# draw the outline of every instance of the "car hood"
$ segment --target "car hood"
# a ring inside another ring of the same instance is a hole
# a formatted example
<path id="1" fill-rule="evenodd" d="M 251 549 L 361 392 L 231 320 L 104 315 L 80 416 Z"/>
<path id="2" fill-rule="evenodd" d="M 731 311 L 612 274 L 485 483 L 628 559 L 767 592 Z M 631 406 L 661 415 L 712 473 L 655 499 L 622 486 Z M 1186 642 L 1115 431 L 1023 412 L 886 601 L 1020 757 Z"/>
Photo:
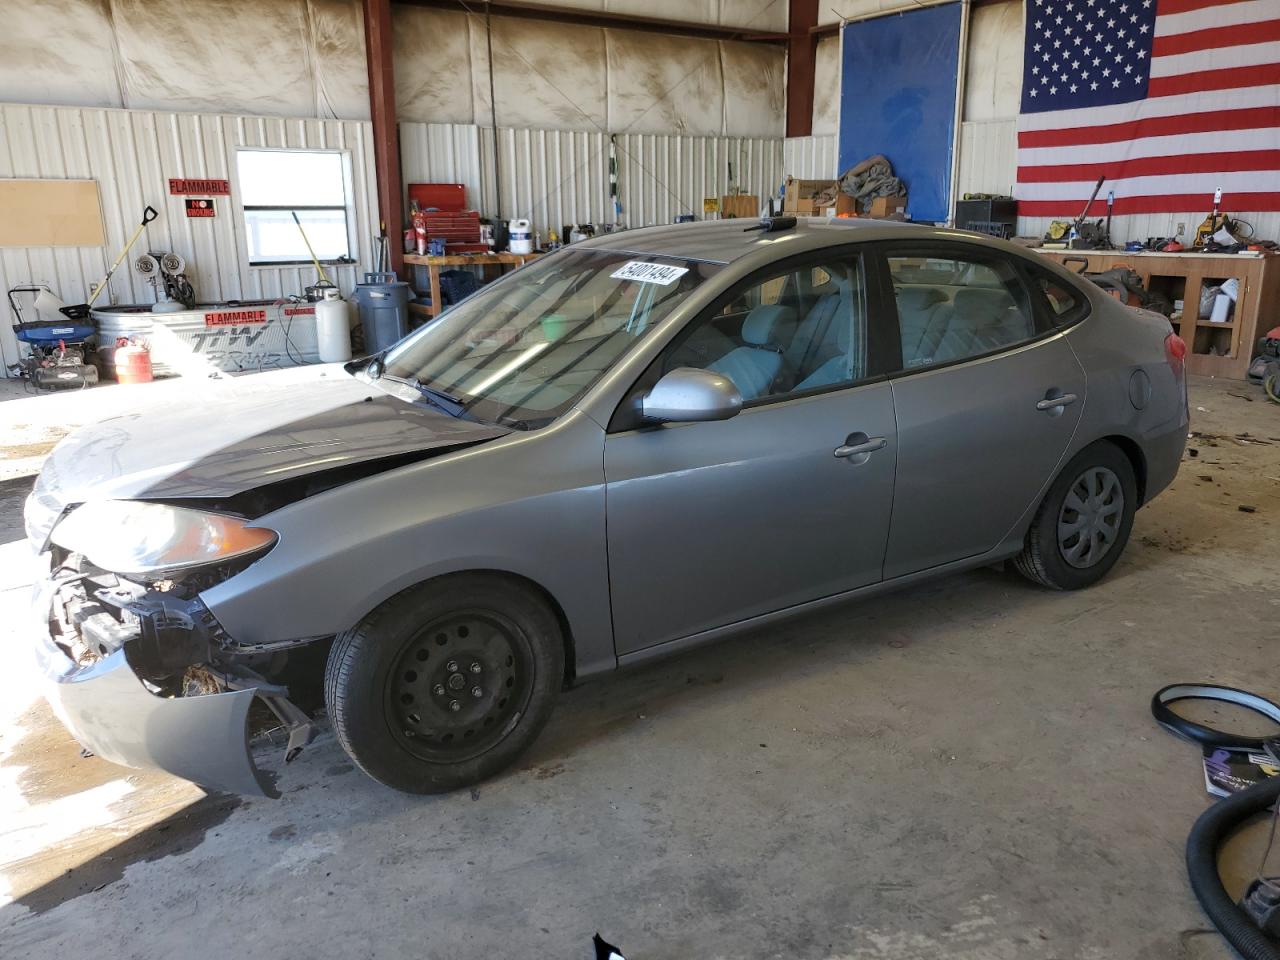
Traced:
<path id="1" fill-rule="evenodd" d="M 509 428 L 457 419 L 348 375 L 341 367 L 331 367 L 307 379 L 270 372 L 237 379 L 171 408 L 117 416 L 75 431 L 59 443 L 45 463 L 27 507 L 28 536 L 41 541 L 66 506 L 92 499 L 155 499 L 222 498 L 300 476 L 411 453 L 470 445 L 510 433 Z"/>

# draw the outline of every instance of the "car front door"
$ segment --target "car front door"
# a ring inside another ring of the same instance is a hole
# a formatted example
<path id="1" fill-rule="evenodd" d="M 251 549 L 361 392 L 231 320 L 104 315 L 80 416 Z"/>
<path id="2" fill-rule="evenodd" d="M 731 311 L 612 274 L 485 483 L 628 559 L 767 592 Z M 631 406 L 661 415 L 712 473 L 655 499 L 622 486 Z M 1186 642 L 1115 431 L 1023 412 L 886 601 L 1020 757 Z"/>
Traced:
<path id="1" fill-rule="evenodd" d="M 931 246 L 885 248 L 882 265 L 894 294 L 902 352 L 899 372 L 891 377 L 899 440 L 897 477 L 884 575 L 887 579 L 986 553 L 1007 537 L 1023 513 L 1036 503 L 1062 463 L 1085 404 L 1085 374 L 1067 341 L 1048 324 L 1013 257 L 976 245 L 938 243 Z"/>
<path id="2" fill-rule="evenodd" d="M 887 534 L 897 447 L 890 383 L 875 376 L 878 335 L 869 332 L 863 266 L 857 254 L 796 261 L 751 277 L 686 326 L 640 380 L 614 420 L 605 445 L 609 571 L 616 646 L 620 656 L 880 580 Z M 708 368 L 731 378 L 744 396 L 744 409 L 725 421 L 652 425 L 624 412 L 664 373 L 680 367 Z"/>

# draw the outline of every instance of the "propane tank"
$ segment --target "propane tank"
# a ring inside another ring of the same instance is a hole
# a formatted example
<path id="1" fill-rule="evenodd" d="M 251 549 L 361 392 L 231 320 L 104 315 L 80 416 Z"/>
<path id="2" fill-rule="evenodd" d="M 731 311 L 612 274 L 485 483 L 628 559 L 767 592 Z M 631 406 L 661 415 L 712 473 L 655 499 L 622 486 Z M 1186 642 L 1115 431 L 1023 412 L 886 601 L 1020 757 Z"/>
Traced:
<path id="1" fill-rule="evenodd" d="M 350 316 L 347 301 L 335 297 L 321 300 L 315 304 L 315 314 L 319 358 L 322 363 L 345 362 L 352 358 L 350 338 Z"/>
<path id="2" fill-rule="evenodd" d="M 132 384 L 147 383 L 153 381 L 153 371 L 149 350 L 145 345 L 126 338 L 118 338 L 114 357 L 116 380 L 121 384 Z"/>

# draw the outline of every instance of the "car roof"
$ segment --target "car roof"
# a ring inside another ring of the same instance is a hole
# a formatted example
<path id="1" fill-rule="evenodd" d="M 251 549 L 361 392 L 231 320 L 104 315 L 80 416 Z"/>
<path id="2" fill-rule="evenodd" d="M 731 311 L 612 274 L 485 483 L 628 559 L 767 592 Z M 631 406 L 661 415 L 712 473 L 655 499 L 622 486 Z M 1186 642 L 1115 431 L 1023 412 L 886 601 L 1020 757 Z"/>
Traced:
<path id="1" fill-rule="evenodd" d="M 938 228 L 892 221 L 882 221 L 863 218 L 832 218 L 798 217 L 795 228 L 774 232 L 752 229 L 760 222 L 754 219 L 740 218 L 653 226 L 600 235 L 590 240 L 581 241 L 573 246 L 635 254 L 671 257 L 715 263 L 727 264 L 759 251 L 764 246 L 785 237 L 808 249 L 847 242 L 910 237 L 942 233 Z M 946 231 L 947 235 L 954 236 L 955 231 Z"/>

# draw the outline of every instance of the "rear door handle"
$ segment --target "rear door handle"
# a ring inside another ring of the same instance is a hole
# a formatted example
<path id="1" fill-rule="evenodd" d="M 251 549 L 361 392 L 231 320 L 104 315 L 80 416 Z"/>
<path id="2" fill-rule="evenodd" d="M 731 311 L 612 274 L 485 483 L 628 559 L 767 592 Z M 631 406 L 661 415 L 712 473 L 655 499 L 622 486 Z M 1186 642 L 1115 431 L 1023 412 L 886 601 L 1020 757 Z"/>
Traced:
<path id="1" fill-rule="evenodd" d="M 842 445 L 834 450 L 834 457 L 843 459 L 865 454 L 869 454 L 885 447 L 887 442 L 886 437 L 875 437 L 859 443 Z"/>
<path id="2" fill-rule="evenodd" d="M 1057 397 L 1041 399 L 1036 405 L 1037 411 L 1048 411 L 1056 408 L 1068 406 L 1078 400 L 1077 395 L 1073 394 L 1064 394 Z"/>

